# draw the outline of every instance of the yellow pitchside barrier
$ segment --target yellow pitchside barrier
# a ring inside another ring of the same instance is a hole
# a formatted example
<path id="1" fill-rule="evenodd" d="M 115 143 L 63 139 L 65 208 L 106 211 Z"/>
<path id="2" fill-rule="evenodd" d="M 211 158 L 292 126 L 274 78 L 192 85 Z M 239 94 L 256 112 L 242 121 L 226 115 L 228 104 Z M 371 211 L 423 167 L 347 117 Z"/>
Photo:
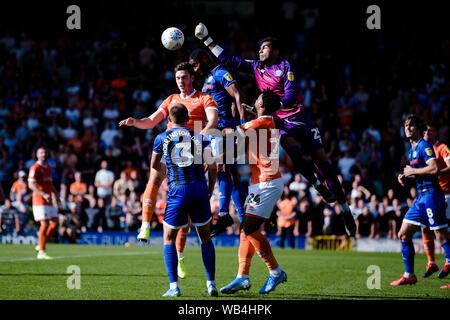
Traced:
<path id="1" fill-rule="evenodd" d="M 315 236 L 311 238 L 307 238 L 306 245 L 306 249 L 323 250 L 338 250 L 351 251 L 353 243 L 352 242 L 352 238 L 348 238 L 343 240 L 342 237 L 335 237 L 327 235 L 322 235 L 320 236 Z M 345 243 L 342 242 L 345 241 Z"/>

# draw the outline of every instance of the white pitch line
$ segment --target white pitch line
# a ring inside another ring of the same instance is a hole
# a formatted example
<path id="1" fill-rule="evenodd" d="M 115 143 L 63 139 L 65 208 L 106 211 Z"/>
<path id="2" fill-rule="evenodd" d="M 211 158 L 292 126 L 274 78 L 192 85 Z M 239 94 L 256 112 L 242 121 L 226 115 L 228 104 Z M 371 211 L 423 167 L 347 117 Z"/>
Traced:
<path id="1" fill-rule="evenodd" d="M 77 258 L 88 258 L 92 257 L 113 256 L 118 256 L 139 255 L 146 255 L 155 254 L 158 252 L 127 252 L 125 253 L 119 253 L 113 254 L 115 253 L 105 254 L 96 254 L 84 255 L 62 256 L 52 256 L 53 259 Z M 14 258 L 0 257 L 0 262 L 12 262 L 29 261 L 33 261 L 33 260 L 37 261 L 36 257 L 16 258 Z"/>

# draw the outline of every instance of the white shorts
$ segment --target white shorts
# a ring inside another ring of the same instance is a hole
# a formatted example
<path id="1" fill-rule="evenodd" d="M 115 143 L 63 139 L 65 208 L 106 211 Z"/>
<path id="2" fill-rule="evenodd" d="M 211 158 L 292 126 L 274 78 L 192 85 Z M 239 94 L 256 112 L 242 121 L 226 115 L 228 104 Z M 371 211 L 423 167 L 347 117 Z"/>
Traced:
<path id="1" fill-rule="evenodd" d="M 245 202 L 245 212 L 247 215 L 256 216 L 265 219 L 269 219 L 274 207 L 276 203 L 280 198 L 283 192 L 284 184 L 281 178 L 280 178 L 269 181 L 249 185 L 248 195 Z"/>
<path id="2" fill-rule="evenodd" d="M 32 206 L 34 219 L 36 221 L 40 221 L 53 219 L 57 219 L 58 215 L 57 211 L 55 207 L 50 205 L 34 205 L 36 206 Z"/>

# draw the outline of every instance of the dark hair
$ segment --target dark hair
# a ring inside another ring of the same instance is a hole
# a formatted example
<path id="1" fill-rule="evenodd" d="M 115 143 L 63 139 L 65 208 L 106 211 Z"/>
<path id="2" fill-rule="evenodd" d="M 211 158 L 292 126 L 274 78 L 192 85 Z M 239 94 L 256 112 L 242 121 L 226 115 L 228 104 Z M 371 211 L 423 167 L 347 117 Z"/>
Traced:
<path id="1" fill-rule="evenodd" d="M 195 73 L 193 67 L 187 62 L 181 62 L 174 68 L 175 73 L 179 71 L 185 70 L 189 72 L 190 75 L 194 75 Z"/>
<path id="2" fill-rule="evenodd" d="M 189 60 L 199 61 L 200 60 L 204 59 L 205 57 L 210 61 L 212 61 L 211 57 L 208 51 L 205 50 L 201 48 L 196 48 L 190 55 Z"/>
<path id="3" fill-rule="evenodd" d="M 169 112 L 170 114 L 171 120 L 176 124 L 182 124 L 188 121 L 189 119 L 189 115 L 188 110 L 185 105 L 181 104 L 182 103 L 177 103 L 171 107 Z"/>
<path id="4" fill-rule="evenodd" d="M 279 39 L 275 37 L 274 37 L 269 36 L 262 39 L 258 42 L 259 47 L 265 42 L 270 42 L 273 50 L 279 50 L 281 53 L 281 43 Z"/>
<path id="5" fill-rule="evenodd" d="M 426 127 L 425 123 L 421 118 L 414 114 L 409 114 L 405 119 L 403 123 L 403 127 L 405 125 L 407 121 L 411 121 L 414 123 L 418 130 L 421 136 L 423 134 L 426 129 Z"/>
<path id="6" fill-rule="evenodd" d="M 262 99 L 264 108 L 271 114 L 276 111 L 280 109 L 281 105 L 281 101 L 279 95 L 276 94 L 273 90 L 267 89 L 262 92 Z"/>
<path id="7" fill-rule="evenodd" d="M 431 120 L 427 120 L 426 122 L 425 120 L 425 126 L 427 127 L 429 126 L 435 128 L 433 129 L 438 129 L 438 126 L 436 122 Z"/>

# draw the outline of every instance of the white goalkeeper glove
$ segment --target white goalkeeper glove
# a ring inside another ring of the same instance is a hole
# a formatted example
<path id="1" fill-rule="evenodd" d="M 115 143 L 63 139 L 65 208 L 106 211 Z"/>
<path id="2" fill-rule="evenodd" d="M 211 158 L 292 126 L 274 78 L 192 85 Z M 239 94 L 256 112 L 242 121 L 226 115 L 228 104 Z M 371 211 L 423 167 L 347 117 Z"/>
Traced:
<path id="1" fill-rule="evenodd" d="M 208 30 L 206 26 L 202 23 L 201 22 L 196 26 L 195 31 L 195 35 L 199 40 L 203 41 L 206 46 L 207 46 L 213 42 L 212 38 L 208 36 Z"/>

